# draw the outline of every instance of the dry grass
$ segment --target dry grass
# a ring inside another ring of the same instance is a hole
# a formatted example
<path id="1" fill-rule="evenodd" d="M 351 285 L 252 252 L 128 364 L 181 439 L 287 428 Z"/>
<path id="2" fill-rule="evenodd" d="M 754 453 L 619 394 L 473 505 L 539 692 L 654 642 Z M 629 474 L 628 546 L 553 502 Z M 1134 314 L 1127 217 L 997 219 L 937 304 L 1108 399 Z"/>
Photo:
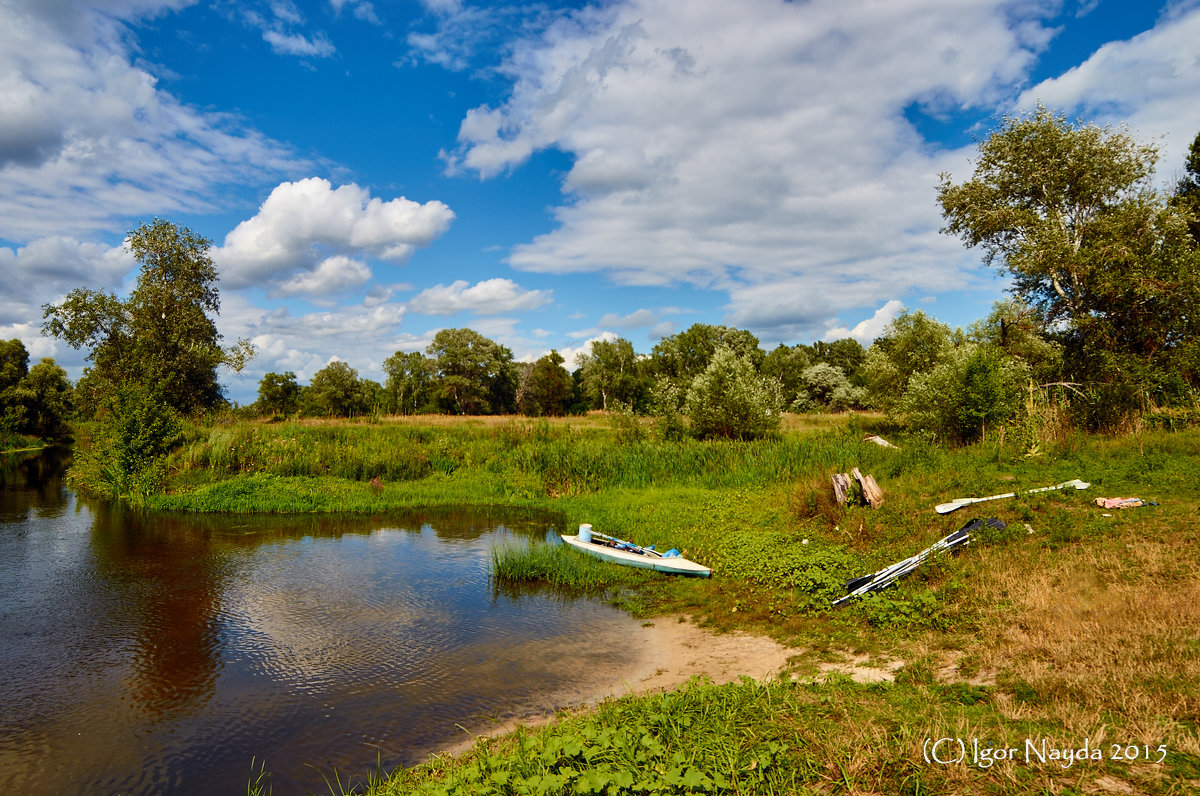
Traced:
<path id="1" fill-rule="evenodd" d="M 1001 710 L 1010 720 L 1047 719 L 1060 722 L 1068 732 L 1103 740 L 1110 716 L 1123 716 L 1122 737 L 1113 742 L 1169 745 L 1174 750 L 1194 755 L 1200 752 L 1196 731 L 1190 727 L 1200 716 L 1200 557 L 1195 546 L 1169 534 L 1167 539 L 1147 539 L 1131 533 L 1129 539 L 1100 546 L 1067 547 L 1052 554 L 1043 546 L 1030 544 L 1022 557 L 1004 549 L 980 551 L 979 600 L 990 607 L 980 645 L 972 651 L 982 669 L 994 671 L 1013 689 L 1013 696 L 998 701 Z M 1053 557 L 1050 566 L 1036 561 Z"/>

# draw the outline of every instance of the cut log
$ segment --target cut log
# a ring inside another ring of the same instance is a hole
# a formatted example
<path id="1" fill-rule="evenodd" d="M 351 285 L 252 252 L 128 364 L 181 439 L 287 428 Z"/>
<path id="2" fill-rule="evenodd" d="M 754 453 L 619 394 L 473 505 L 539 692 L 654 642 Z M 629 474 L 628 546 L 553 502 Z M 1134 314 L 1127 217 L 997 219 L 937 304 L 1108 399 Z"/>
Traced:
<path id="1" fill-rule="evenodd" d="M 836 473 L 831 478 L 835 499 L 838 505 L 845 505 L 849 500 L 850 480 L 846 473 Z"/>
<path id="2" fill-rule="evenodd" d="M 873 508 L 878 508 L 882 505 L 883 499 L 883 494 L 872 475 L 863 475 L 858 468 L 852 468 L 852 474 L 861 487 L 864 500 Z"/>

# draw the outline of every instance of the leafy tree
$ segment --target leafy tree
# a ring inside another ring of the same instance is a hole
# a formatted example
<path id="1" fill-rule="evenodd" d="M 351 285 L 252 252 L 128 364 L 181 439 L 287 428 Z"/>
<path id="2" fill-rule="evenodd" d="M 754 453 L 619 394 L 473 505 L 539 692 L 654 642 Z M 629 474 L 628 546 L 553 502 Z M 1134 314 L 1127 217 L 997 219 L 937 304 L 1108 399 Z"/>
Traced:
<path id="1" fill-rule="evenodd" d="M 912 377 L 916 374 L 929 371 L 939 362 L 943 355 L 955 345 L 958 337 L 950 328 L 919 311 L 905 311 L 892 320 L 881 337 L 876 340 L 868 351 L 861 369 L 861 376 L 868 390 L 868 401 L 877 408 L 891 412 L 905 392 Z"/>
<path id="2" fill-rule="evenodd" d="M 1062 345 L 1045 333 L 1046 325 L 1036 312 L 1018 299 L 1012 299 L 995 303 L 988 317 L 972 324 L 967 331 L 968 340 L 996 348 L 1008 356 L 1024 362 L 1029 369 L 1030 377 L 1040 384 L 1061 381 L 1063 360 Z"/>
<path id="3" fill-rule="evenodd" d="M 682 332 L 662 339 L 652 350 L 651 361 L 655 374 L 666 377 L 685 387 L 708 367 L 716 351 L 721 347 L 729 348 L 736 356 L 747 359 L 753 369 L 758 371 L 766 355 L 759 346 L 759 340 L 749 331 L 736 329 L 726 326 L 715 326 L 697 323 Z"/>
<path id="4" fill-rule="evenodd" d="M 739 356 L 733 349 L 722 346 L 715 351 L 707 368 L 693 380 L 687 394 L 685 407 L 691 422 L 692 434 L 701 438 L 755 439 L 776 434 L 779 429 L 782 398 L 778 382 L 760 376 L 751 358 Z"/>
<path id="5" fill-rule="evenodd" d="M 565 360 L 555 349 L 529 366 L 518 392 L 518 405 L 522 413 L 529 416 L 560 416 L 564 414 L 572 398 L 572 383 L 570 374 L 562 367 Z"/>
<path id="6" fill-rule="evenodd" d="M 21 340 L 16 338 L 0 342 L 0 434 L 27 435 L 48 439 L 63 438 L 67 431 L 66 421 L 71 412 L 71 387 L 64 370 L 56 365 L 52 358 L 44 358 L 32 368 L 28 367 L 29 354 Z"/>
<path id="7" fill-rule="evenodd" d="M 840 369 L 849 381 L 854 382 L 860 368 L 866 357 L 866 352 L 861 343 L 852 338 L 845 338 L 831 342 L 817 341 L 810 346 L 811 358 L 814 363 L 823 362 Z"/>
<path id="8" fill-rule="evenodd" d="M 1173 206 L 1188 215 L 1188 224 L 1192 237 L 1200 245 L 1200 133 L 1198 133 L 1192 143 L 1185 161 L 1185 176 L 1181 178 L 1176 188 L 1175 193 L 1171 200 Z"/>
<path id="9" fill-rule="evenodd" d="M 265 415 L 286 417 L 295 413 L 299 407 L 300 389 L 295 372 L 287 371 L 282 374 L 271 372 L 264 375 L 260 382 L 258 392 L 258 399 L 259 411 Z"/>
<path id="10" fill-rule="evenodd" d="M 448 329 L 437 332 L 426 352 L 436 360 L 435 373 L 437 377 L 437 398 L 443 409 L 458 414 L 490 414 L 510 411 L 515 403 L 517 377 L 512 359 L 512 352 L 471 329 Z"/>
<path id="11" fill-rule="evenodd" d="M 65 370 L 57 365 L 53 358 L 42 358 L 40 362 L 30 369 L 20 386 L 28 397 L 24 432 L 45 439 L 61 439 L 67 435 L 67 420 L 72 412 L 72 389 Z"/>
<path id="12" fill-rule="evenodd" d="M 158 218 L 130 233 L 125 245 L 142 265 L 136 288 L 124 302 L 111 293 L 80 288 L 71 291 L 60 305 L 44 305 L 43 333 L 65 340 L 72 348 L 88 348 L 90 387 L 100 395 L 127 381 L 160 384 L 163 398 L 178 411 L 189 412 L 215 407 L 224 401 L 215 370 L 222 364 L 239 371 L 253 355 L 253 346 L 244 339 L 228 350 L 219 347 L 220 336 L 211 317 L 219 312 L 216 269 L 208 253 L 211 242 L 184 228 Z"/>
<path id="13" fill-rule="evenodd" d="M 0 341 L 0 392 L 15 386 L 25 377 L 28 371 L 29 354 L 22 341 L 16 337 L 7 341 Z"/>
<path id="14" fill-rule="evenodd" d="M 899 404 L 899 410 L 906 415 L 913 427 L 930 431 L 942 438 L 962 442 L 971 442 L 983 436 L 989 428 L 995 428 L 1012 422 L 1022 411 L 1022 387 L 1028 379 L 1028 367 L 1022 360 L 1007 356 L 996 347 L 967 343 L 947 351 L 936 366 L 913 376 Z"/>
<path id="15" fill-rule="evenodd" d="M 435 363 L 418 352 L 405 353 L 398 351 L 384 361 L 383 368 L 387 376 L 384 386 L 386 406 L 390 412 L 407 415 L 430 411 L 433 405 L 435 386 Z"/>
<path id="16" fill-rule="evenodd" d="M 145 385 L 132 382 L 118 386 L 105 397 L 97 414 L 98 423 L 90 446 L 76 450 L 74 464 L 68 474 L 71 481 L 81 489 L 112 499 L 126 499 L 136 504 L 160 489 L 166 474 L 165 457 L 181 438 L 182 424 L 175 410 L 167 403 L 159 385 Z"/>
<path id="17" fill-rule="evenodd" d="M 335 360 L 314 374 L 309 385 L 302 393 L 302 402 L 307 413 L 322 416 L 347 417 L 366 414 L 372 410 L 375 391 L 360 382 L 356 370 L 343 361 Z"/>
<path id="18" fill-rule="evenodd" d="M 948 232 L 960 236 L 968 247 L 982 247 L 987 263 L 1011 274 L 1014 295 L 1033 308 L 1050 328 L 1060 329 L 1075 380 L 1119 387 L 1094 393 L 1133 399 L 1136 395 L 1185 393 L 1195 384 L 1197 359 L 1194 341 L 1200 328 L 1200 252 L 1188 229 L 1189 214 L 1154 191 L 1151 180 L 1158 152 L 1121 130 L 1071 123 L 1041 107 L 1027 116 L 1005 118 L 1001 128 L 980 144 L 973 178 L 957 186 L 943 173 L 938 191 Z M 1135 408 L 1128 403 L 1111 409 L 1123 411 Z"/>
<path id="19" fill-rule="evenodd" d="M 812 404 L 835 411 L 843 411 L 862 403 L 866 395 L 866 390 L 851 385 L 842 369 L 823 361 L 808 368 L 803 372 L 802 377 L 805 387 L 803 394 Z"/>
<path id="20" fill-rule="evenodd" d="M 775 379 L 780 383 L 785 402 L 791 406 L 807 388 L 802 373 L 814 364 L 807 346 L 799 345 L 791 347 L 781 344 L 765 355 L 761 368 L 762 375 Z"/>
<path id="21" fill-rule="evenodd" d="M 617 404 L 637 410 L 644 408 L 648 399 L 650 383 L 630 341 L 623 337 L 610 341 L 605 340 L 592 342 L 590 354 L 580 354 L 577 358 L 584 392 L 595 408 L 608 410 L 610 400 Z"/>

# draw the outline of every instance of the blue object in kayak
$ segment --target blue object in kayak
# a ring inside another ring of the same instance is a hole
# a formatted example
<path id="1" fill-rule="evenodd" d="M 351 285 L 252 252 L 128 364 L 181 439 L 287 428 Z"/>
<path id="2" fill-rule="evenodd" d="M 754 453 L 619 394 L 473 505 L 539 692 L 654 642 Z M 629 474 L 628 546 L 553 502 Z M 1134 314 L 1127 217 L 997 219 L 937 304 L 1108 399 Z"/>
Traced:
<path id="1" fill-rule="evenodd" d="M 672 548 L 661 555 L 664 558 L 669 558 L 678 557 L 681 555 L 679 550 Z"/>

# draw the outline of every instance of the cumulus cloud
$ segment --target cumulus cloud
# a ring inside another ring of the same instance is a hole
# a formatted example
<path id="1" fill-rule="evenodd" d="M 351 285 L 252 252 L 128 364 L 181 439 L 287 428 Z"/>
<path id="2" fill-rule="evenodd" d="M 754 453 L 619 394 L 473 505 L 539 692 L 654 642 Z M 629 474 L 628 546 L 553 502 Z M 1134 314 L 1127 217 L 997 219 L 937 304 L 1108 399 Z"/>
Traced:
<path id="1" fill-rule="evenodd" d="M 968 111 L 981 116 L 1008 102 L 1054 35 L 1047 5 L 988 0 L 967 5 L 930 0 L 875 4 L 837 0 L 743 2 L 633 0 L 585 9 L 563 17 L 540 36 L 516 47 L 501 69 L 515 79 L 511 93 L 503 104 L 473 108 L 461 121 L 458 149 L 446 155 L 449 169 L 490 177 L 518 167 L 539 150 L 558 149 L 574 160 L 562 183 L 572 200 L 555 210 L 556 229 L 514 249 L 509 262 L 518 269 L 557 274 L 598 272 L 623 285 L 691 285 L 730 292 L 729 322 L 781 334 L 820 334 L 840 315 L 931 285 L 961 289 L 971 284 L 979 258 L 964 255 L 960 243 L 938 233 L 941 221 L 934 194 L 940 170 L 962 170 L 969 152 L 941 152 L 924 140 L 905 114 L 915 108 L 932 115 Z M 1196 35 L 1181 21 L 1168 23 L 1173 51 L 1194 60 Z M 1189 76 L 1173 73 L 1161 94 L 1181 104 L 1196 96 Z"/>
<path id="2" fill-rule="evenodd" d="M 327 179 L 311 178 L 279 184 L 266 199 L 255 216 L 239 224 L 212 253 L 226 285 L 237 287 L 281 280 L 287 292 L 319 292 L 335 274 L 347 284 L 345 277 L 353 271 L 353 278 L 362 277 L 365 267 L 349 268 L 350 255 L 364 254 L 392 261 L 404 261 L 417 246 L 428 245 L 448 228 L 455 215 L 446 204 L 435 200 L 423 204 L 400 197 L 385 202 L 352 183 L 335 188 Z M 331 262 L 329 258 L 341 254 L 343 258 Z"/>
<path id="3" fill-rule="evenodd" d="M 372 276 L 371 270 L 362 263 L 342 255 L 337 255 L 321 261 L 314 270 L 297 274 L 275 287 L 272 294 L 282 296 L 292 296 L 305 294 L 315 297 L 323 297 L 365 284 Z"/>
<path id="4" fill-rule="evenodd" d="M 625 315 L 614 313 L 605 314 L 600 320 L 598 325 L 603 328 L 612 328 L 629 329 L 650 327 L 659 321 L 659 313 L 644 308 Z"/>
<path id="5" fill-rule="evenodd" d="M 479 282 L 471 287 L 467 281 L 458 280 L 449 285 L 437 285 L 422 291 L 407 304 L 410 312 L 431 315 L 449 315 L 461 312 L 471 312 L 477 315 L 493 315 L 521 310 L 531 310 L 543 306 L 553 299 L 550 291 L 526 290 L 511 280 L 503 278 L 494 278 Z"/>
<path id="6" fill-rule="evenodd" d="M 289 148 L 243 126 L 231 115 L 197 111 L 158 88 L 155 76 L 133 64 L 121 19 L 166 12 L 187 2 L 117 0 L 86 2 L 71 0 L 7 0 L 0 35 L 0 173 L 0 237 L 17 242 L 54 234 L 78 234 L 106 228 L 116 219 L 166 213 L 212 211 L 217 188 L 256 181 L 302 165 Z"/>
<path id="7" fill-rule="evenodd" d="M 827 341 L 834 341 L 846 338 L 853 338 L 865 346 L 869 346 L 879 337 L 896 316 L 905 310 L 904 304 L 897 300 L 890 300 L 876 311 L 871 317 L 857 324 L 853 328 L 835 327 L 828 330 L 821 338 Z"/>

